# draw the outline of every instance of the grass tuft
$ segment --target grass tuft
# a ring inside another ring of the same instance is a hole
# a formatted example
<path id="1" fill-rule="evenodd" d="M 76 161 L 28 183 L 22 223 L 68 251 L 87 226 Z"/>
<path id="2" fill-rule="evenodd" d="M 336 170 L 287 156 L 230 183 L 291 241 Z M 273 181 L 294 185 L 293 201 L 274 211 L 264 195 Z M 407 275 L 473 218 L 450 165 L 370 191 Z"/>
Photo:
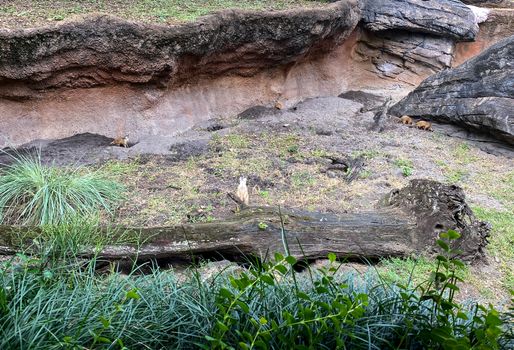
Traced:
<path id="1" fill-rule="evenodd" d="M 12 164 L 4 168 L 0 175 L 0 223 L 20 225 L 54 225 L 64 223 L 71 220 L 75 217 L 89 217 L 98 215 L 101 210 L 111 215 L 115 203 L 120 199 L 124 188 L 119 184 L 105 178 L 101 173 L 78 168 L 60 168 L 43 165 L 38 157 L 17 155 Z"/>

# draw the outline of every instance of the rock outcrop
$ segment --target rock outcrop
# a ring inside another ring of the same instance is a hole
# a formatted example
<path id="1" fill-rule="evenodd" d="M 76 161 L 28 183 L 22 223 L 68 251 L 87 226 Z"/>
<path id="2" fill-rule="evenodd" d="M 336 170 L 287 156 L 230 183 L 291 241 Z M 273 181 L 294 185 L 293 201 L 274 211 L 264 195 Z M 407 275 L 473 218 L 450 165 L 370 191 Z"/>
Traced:
<path id="1" fill-rule="evenodd" d="M 482 132 L 486 132 L 498 139 L 514 145 L 514 35 L 494 45 L 476 57 L 456 68 L 443 71 L 426 79 L 422 84 L 397 104 L 391 108 L 390 113 L 398 115 L 411 115 L 464 126 Z"/>
<path id="2" fill-rule="evenodd" d="M 473 40 L 479 31 L 479 28 L 474 15 L 472 11 L 458 0 L 433 0 L 428 2 L 425 0 L 366 0 L 363 9 L 363 22 L 364 28 L 373 32 L 378 32 L 388 30 L 405 30 L 410 32 L 425 33 L 433 34 L 437 36 L 453 38 L 457 40 Z"/>
<path id="3" fill-rule="evenodd" d="M 150 137 L 171 138 L 207 119 L 232 117 L 253 106 L 271 107 L 278 105 L 288 108 L 307 98 L 336 95 L 349 90 L 389 89 L 392 94 L 405 94 L 401 89 L 411 89 L 428 76 L 455 64 L 456 42 L 460 61 L 472 56 L 487 45 L 489 38 L 500 38 L 511 17 L 501 12 L 502 27 L 494 28 L 489 21 L 492 12 L 477 11 L 456 0 L 344 0 L 318 7 L 266 12 L 229 10 L 203 17 L 194 22 L 170 26 L 139 24 L 103 15 L 91 16 L 43 28 L 23 29 L 0 29 L 0 147 L 21 145 L 39 139 L 60 139 L 83 133 L 92 133 L 112 137 L 129 134 L 132 141 Z M 468 42 L 476 37 L 480 20 L 488 24 L 490 29 L 477 47 Z"/>
<path id="4" fill-rule="evenodd" d="M 479 20 L 471 8 L 456 0 L 436 0 L 428 2 L 423 0 L 365 0 L 362 7 L 362 26 L 364 31 L 356 48 L 356 54 L 363 59 L 368 58 L 372 63 L 379 76 L 396 79 L 417 84 L 416 77 L 425 77 L 451 66 L 456 42 L 474 40 L 479 30 L 478 24 Z"/>
<path id="5" fill-rule="evenodd" d="M 342 92 L 339 76 L 349 76 L 350 67 L 341 63 L 341 56 L 347 49 L 340 45 L 354 30 L 360 19 L 360 9 L 356 0 L 348 0 L 316 8 L 268 12 L 228 10 L 204 17 L 194 22 L 171 26 L 162 26 L 134 23 L 108 16 L 91 16 L 50 27 L 0 31 L 0 147 L 20 145 L 36 139 L 57 139 L 88 132 L 112 137 L 128 134 L 133 141 L 146 136 L 173 136 L 190 128 L 197 123 L 215 117 L 235 116 L 246 108 L 263 103 L 273 104 L 279 100 L 293 104 L 305 98 Z M 337 55 L 328 55 L 336 49 Z"/>
<path id="6" fill-rule="evenodd" d="M 453 67 L 457 66 L 469 59 L 474 57 L 486 49 L 504 38 L 514 35 L 514 1 L 512 1 L 512 9 L 488 9 L 482 8 L 479 10 L 485 18 L 480 24 L 480 30 L 478 35 L 473 42 L 461 42 L 457 43 L 452 64 Z"/>
<path id="7" fill-rule="evenodd" d="M 434 73 L 451 66 L 455 44 L 454 40 L 447 38 L 443 38 L 425 34 L 415 34 L 407 32 L 390 30 L 384 32 L 374 33 L 364 32 L 356 49 L 356 53 L 363 57 L 369 58 L 380 76 L 391 78 L 397 78 L 409 81 L 409 77 L 402 78 L 406 75 L 413 74 L 420 76 Z"/>
<path id="8" fill-rule="evenodd" d="M 252 75 L 260 70 L 293 63 L 310 54 L 323 54 L 346 38 L 355 27 L 359 19 L 358 7 L 354 1 L 344 1 L 321 8 L 292 10 L 284 12 L 248 12 L 233 10 L 223 11 L 194 22 L 171 27 L 138 24 L 103 15 L 47 28 L 0 31 L 0 95 L 11 95 L 13 82 L 21 83 L 33 90 L 37 89 L 90 87 L 119 82 L 159 84 L 163 86 L 192 79 L 203 75 L 214 76 L 223 74 Z"/>

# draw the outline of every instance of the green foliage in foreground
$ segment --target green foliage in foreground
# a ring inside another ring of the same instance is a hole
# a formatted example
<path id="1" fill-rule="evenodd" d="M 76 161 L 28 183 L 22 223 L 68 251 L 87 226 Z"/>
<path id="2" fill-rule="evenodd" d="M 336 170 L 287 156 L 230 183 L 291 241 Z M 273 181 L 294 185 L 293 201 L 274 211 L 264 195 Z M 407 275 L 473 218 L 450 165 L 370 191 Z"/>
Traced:
<path id="1" fill-rule="evenodd" d="M 455 253 L 449 246 L 449 241 L 459 236 L 451 230 L 438 242 L 444 253 L 437 258 L 436 269 L 426 283 L 415 288 L 407 286 L 382 284 L 375 278 L 359 278 L 337 274 L 338 264 L 333 255 L 328 255 L 331 263 L 328 267 L 301 275 L 294 272 L 295 259 L 277 254 L 272 262 L 262 264 L 247 271 L 231 275 L 224 273 L 205 281 L 195 272 L 191 278 L 179 281 L 174 274 L 155 269 L 152 274 L 123 276 L 117 273 L 101 276 L 94 272 L 95 261 L 86 268 L 80 261 L 75 263 L 65 254 L 44 254 L 49 249 L 42 249 L 37 258 L 21 254 L 3 265 L 0 271 L 0 349 L 164 349 L 176 348 L 261 349 L 422 349 L 501 349 L 514 341 L 507 325 L 514 320 L 512 313 L 501 314 L 493 308 L 476 305 L 463 306 L 454 299 L 460 281 L 455 271 L 463 263 L 450 257 Z"/>
<path id="2" fill-rule="evenodd" d="M 4 168 L 0 173 L 0 223 L 27 225 L 53 225 L 69 221 L 76 217 L 91 217 L 99 214 L 100 210 L 111 213 L 115 202 L 119 200 L 123 190 L 122 186 L 103 177 L 102 173 L 89 171 L 79 168 L 60 168 L 42 165 L 40 159 L 27 156 L 16 156 L 12 164 Z"/>

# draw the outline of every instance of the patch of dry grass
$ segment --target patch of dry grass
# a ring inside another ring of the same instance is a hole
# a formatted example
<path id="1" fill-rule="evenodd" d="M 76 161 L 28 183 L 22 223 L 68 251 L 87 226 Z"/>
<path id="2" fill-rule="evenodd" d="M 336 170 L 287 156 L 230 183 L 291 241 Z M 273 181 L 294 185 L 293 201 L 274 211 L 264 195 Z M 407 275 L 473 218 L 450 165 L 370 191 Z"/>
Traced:
<path id="1" fill-rule="evenodd" d="M 237 128 L 225 135 L 215 134 L 210 143 L 209 151 L 204 155 L 184 161 L 171 163 L 156 157 L 147 162 L 125 162 L 109 164 L 108 169 L 128 187 L 131 198 L 120 213 L 119 221 L 126 224 L 139 225 L 161 225 L 220 219 L 232 215 L 236 205 L 225 194 L 236 191 L 239 175 L 248 177 L 251 205 L 279 205 L 306 210 L 341 213 L 372 209 L 380 198 L 392 189 L 405 186 L 411 178 L 428 178 L 462 185 L 479 218 L 492 222 L 493 230 L 489 252 L 497 273 L 493 274 L 478 270 L 466 275 L 469 280 L 469 297 L 480 296 L 501 301 L 507 288 L 512 288 L 514 279 L 510 267 L 514 262 L 513 216 L 508 213 L 514 211 L 514 172 L 509 161 L 502 161 L 460 141 L 429 133 L 418 148 L 403 147 L 382 149 L 360 145 L 354 149 L 335 150 L 331 141 L 324 142 L 314 135 L 304 134 L 297 130 L 251 131 Z M 330 177 L 323 171 L 330 162 L 328 156 L 362 156 L 366 160 L 361 176 L 349 184 L 343 177 Z M 393 279 L 405 278 L 400 272 L 412 270 L 414 262 L 396 260 L 381 267 L 381 271 Z M 421 260 L 413 270 L 414 280 L 424 280 L 427 265 Z M 410 167 L 414 171 L 411 176 L 405 177 L 399 165 Z M 202 217 L 192 219 L 190 214 L 200 210 L 204 213 Z M 487 276 L 487 284 L 472 276 Z M 400 165 L 398 159 L 405 160 Z"/>
<path id="2" fill-rule="evenodd" d="M 309 7 L 318 6 L 328 1 L 320 0 L 315 1 L 301 0 L 173 0 L 59 0 L 55 1 L 47 0 L 14 0 L 12 1 L 0 2 L 0 21 L 3 27 L 27 27 L 58 22 L 69 18 L 75 15 L 84 15 L 90 13 L 104 13 L 128 19 L 156 23 L 166 23 L 173 24 L 179 22 L 194 20 L 199 17 L 218 10 L 227 9 L 268 10 L 280 10 L 292 7 Z"/>

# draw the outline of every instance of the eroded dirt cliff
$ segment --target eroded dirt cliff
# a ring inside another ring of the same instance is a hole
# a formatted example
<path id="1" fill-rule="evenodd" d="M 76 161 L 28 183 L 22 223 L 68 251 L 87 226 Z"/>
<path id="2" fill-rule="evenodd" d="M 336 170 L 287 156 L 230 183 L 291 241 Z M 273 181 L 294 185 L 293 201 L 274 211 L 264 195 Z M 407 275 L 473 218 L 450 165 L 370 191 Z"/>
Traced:
<path id="1" fill-rule="evenodd" d="M 134 141 L 153 135 L 172 137 L 200 122 L 215 117 L 231 117 L 254 105 L 289 107 L 308 97 L 334 96 L 348 90 L 380 90 L 386 94 L 400 97 L 428 76 L 454 64 L 457 42 L 475 40 L 479 21 L 485 21 L 475 11 L 456 0 L 439 0 L 431 7 L 420 0 L 400 0 L 398 10 L 401 16 L 395 17 L 390 15 L 390 1 L 345 0 L 319 7 L 270 12 L 230 10 L 203 17 L 194 22 L 171 26 L 136 23 L 105 15 L 90 16 L 43 28 L 0 29 L 0 147 L 23 144 L 36 139 L 56 139 L 87 132 L 113 137 L 128 133 Z M 463 51 L 462 57 L 475 54 L 476 48 Z M 501 37 L 497 31 L 490 31 L 490 36 Z M 422 18 L 437 18 L 435 23 Z"/>

